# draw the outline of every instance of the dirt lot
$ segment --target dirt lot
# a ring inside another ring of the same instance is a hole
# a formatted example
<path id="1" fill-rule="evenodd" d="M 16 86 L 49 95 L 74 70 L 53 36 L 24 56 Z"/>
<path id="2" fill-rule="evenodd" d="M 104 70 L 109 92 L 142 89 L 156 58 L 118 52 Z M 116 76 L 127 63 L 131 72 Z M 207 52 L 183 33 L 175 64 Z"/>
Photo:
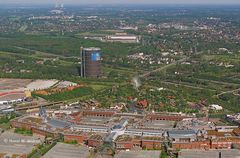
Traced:
<path id="1" fill-rule="evenodd" d="M 0 77 L 0 92 L 7 92 L 11 90 L 11 91 L 14 90 L 24 90 L 24 88 L 27 88 L 25 87 L 33 81 L 29 79 L 1 79 Z"/>

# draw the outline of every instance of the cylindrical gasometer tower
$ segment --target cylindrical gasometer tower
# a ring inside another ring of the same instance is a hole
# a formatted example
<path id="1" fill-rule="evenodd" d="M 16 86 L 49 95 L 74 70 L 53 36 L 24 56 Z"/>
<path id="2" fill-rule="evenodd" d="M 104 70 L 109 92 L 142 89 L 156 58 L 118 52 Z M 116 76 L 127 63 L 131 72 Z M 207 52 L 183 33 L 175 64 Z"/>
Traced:
<path id="1" fill-rule="evenodd" d="M 87 48 L 85 48 L 81 47 L 81 77 L 100 77 L 102 73 L 101 72 L 101 50 L 102 49 L 93 47 Z"/>

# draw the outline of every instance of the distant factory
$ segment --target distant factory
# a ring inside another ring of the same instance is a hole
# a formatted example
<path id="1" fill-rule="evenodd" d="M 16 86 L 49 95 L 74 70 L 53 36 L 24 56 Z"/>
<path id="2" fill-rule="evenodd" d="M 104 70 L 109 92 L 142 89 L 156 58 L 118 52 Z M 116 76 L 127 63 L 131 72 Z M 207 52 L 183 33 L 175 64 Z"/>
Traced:
<path id="1" fill-rule="evenodd" d="M 82 48 L 81 46 L 81 53 L 80 51 L 81 61 L 81 77 L 100 77 L 102 73 L 101 70 L 101 49 L 99 48 L 93 48 L 95 47 L 87 48 Z"/>
<path id="2" fill-rule="evenodd" d="M 105 40 L 108 42 L 115 42 L 130 43 L 139 43 L 140 39 L 140 37 L 135 35 L 129 35 L 126 33 L 117 33 L 114 35 L 109 35 L 105 37 Z"/>
<path id="3" fill-rule="evenodd" d="M 62 3 L 56 3 L 55 6 L 55 8 L 49 12 L 53 13 L 51 14 L 62 14 L 64 11 L 64 4 Z"/>
<path id="4" fill-rule="evenodd" d="M 113 35 L 109 35 L 101 36 L 103 35 L 95 36 L 96 35 L 92 36 L 84 36 L 84 39 L 87 39 L 98 40 L 102 42 L 113 42 L 128 43 L 139 43 L 141 39 L 141 36 L 134 35 L 125 33 L 126 32 L 118 32 L 120 33 L 116 33 Z"/>

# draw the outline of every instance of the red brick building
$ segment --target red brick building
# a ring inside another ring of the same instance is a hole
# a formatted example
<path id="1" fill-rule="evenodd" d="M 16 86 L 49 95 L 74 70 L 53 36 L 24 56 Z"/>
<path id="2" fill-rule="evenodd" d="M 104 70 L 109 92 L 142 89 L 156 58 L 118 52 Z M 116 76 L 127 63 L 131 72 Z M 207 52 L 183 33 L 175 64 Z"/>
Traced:
<path id="1" fill-rule="evenodd" d="M 134 137 L 132 141 L 133 143 L 133 147 L 142 147 L 142 144 L 141 137 L 137 136 L 139 137 Z"/>
<path id="2" fill-rule="evenodd" d="M 138 107 L 144 109 L 142 108 L 147 108 L 148 106 L 148 101 L 146 100 L 141 100 L 137 102 L 137 105 Z"/>
<path id="3" fill-rule="evenodd" d="M 77 141 L 78 144 L 83 144 L 86 139 L 86 135 L 85 135 L 81 132 L 77 132 L 79 133 L 64 133 L 64 142 L 70 142 Z"/>
<path id="4" fill-rule="evenodd" d="M 82 115 L 85 116 L 100 117 L 111 117 L 117 112 L 113 111 L 84 111 Z"/>
<path id="5" fill-rule="evenodd" d="M 42 128 L 37 126 L 43 123 L 39 121 L 41 121 L 41 119 L 32 117 L 27 118 L 22 120 L 18 120 L 16 119 L 11 121 L 10 123 L 13 128 L 22 128 L 27 130 L 31 130 L 33 134 L 35 134 L 43 136 L 54 137 L 58 136 L 58 133 L 54 131 L 51 131 L 48 127 Z"/>
<path id="6" fill-rule="evenodd" d="M 82 112 L 77 112 L 72 114 L 71 113 L 71 117 L 73 117 L 72 121 L 70 122 L 75 123 L 80 122 L 80 121 L 82 117 Z"/>
<path id="7" fill-rule="evenodd" d="M 240 138 L 236 137 L 231 137 L 227 138 L 228 137 L 224 138 L 220 138 L 212 139 L 211 142 L 211 148 L 214 149 L 231 149 L 234 144 L 238 146 L 240 145 Z"/>
<path id="8" fill-rule="evenodd" d="M 34 127 L 31 128 L 33 134 L 37 134 L 43 136 L 49 137 L 53 137 L 57 136 L 57 133 L 52 132 L 46 129 L 44 130 L 45 129 L 41 129 Z"/>
<path id="9" fill-rule="evenodd" d="M 117 150 L 127 150 L 127 149 L 131 150 L 133 147 L 133 138 L 130 136 L 126 135 L 122 135 L 118 137 L 115 142 L 115 146 Z"/>
<path id="10" fill-rule="evenodd" d="M 151 149 L 149 150 L 156 149 L 160 149 L 162 148 L 163 138 L 159 137 L 143 137 L 141 141 L 142 141 L 142 144 L 141 145 L 143 149 Z"/>
<path id="11" fill-rule="evenodd" d="M 210 149 L 210 140 L 206 140 L 202 141 L 195 141 L 186 143 L 182 142 L 176 142 L 172 143 L 172 148 L 176 150 L 177 149 L 203 149 L 207 150 L 205 149 Z"/>
<path id="12" fill-rule="evenodd" d="M 186 118 L 190 118 L 186 116 L 177 115 L 173 115 L 161 114 L 150 114 L 145 117 L 149 120 L 153 120 L 151 121 L 156 120 L 160 120 L 175 121 L 181 121 Z"/>
<path id="13" fill-rule="evenodd" d="M 163 138 L 159 137 L 144 137 L 138 136 L 132 137 L 128 135 L 122 135 L 118 137 L 115 142 L 115 146 L 117 150 L 125 150 L 129 149 L 130 150 L 134 148 L 139 148 L 153 150 L 153 149 L 157 149 L 157 150 L 162 148 Z"/>
<path id="14" fill-rule="evenodd" d="M 103 137 L 99 135 L 92 135 L 92 136 L 88 138 L 87 143 L 88 146 L 93 147 L 100 147 L 103 143 Z"/>
<path id="15" fill-rule="evenodd" d="M 15 128 L 22 128 L 27 130 L 31 130 L 32 126 L 32 124 L 23 122 L 20 122 L 16 120 L 14 120 L 10 122 L 11 126 Z"/>

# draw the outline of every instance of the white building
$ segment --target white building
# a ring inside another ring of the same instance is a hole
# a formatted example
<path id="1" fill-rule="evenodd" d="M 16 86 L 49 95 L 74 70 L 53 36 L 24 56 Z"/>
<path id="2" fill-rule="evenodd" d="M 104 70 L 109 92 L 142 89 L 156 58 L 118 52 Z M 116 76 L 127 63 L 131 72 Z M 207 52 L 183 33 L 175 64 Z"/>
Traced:
<path id="1" fill-rule="evenodd" d="M 222 106 L 215 104 L 213 104 L 209 106 L 209 109 L 216 110 L 223 110 L 223 107 Z"/>

